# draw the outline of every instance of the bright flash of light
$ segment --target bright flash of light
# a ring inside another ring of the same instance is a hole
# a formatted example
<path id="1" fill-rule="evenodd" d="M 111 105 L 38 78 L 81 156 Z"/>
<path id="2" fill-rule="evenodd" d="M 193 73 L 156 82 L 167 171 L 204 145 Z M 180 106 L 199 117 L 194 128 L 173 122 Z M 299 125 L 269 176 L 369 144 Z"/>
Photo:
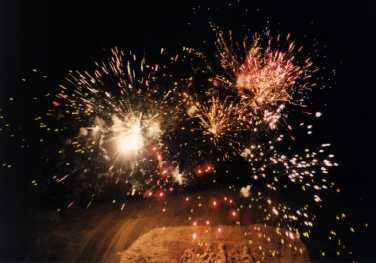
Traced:
<path id="1" fill-rule="evenodd" d="M 136 156 L 144 146 L 144 139 L 141 132 L 141 127 L 139 121 L 134 123 L 133 123 L 129 129 L 129 130 L 122 132 L 117 136 L 116 141 L 116 142 L 118 153 L 125 157 Z"/>

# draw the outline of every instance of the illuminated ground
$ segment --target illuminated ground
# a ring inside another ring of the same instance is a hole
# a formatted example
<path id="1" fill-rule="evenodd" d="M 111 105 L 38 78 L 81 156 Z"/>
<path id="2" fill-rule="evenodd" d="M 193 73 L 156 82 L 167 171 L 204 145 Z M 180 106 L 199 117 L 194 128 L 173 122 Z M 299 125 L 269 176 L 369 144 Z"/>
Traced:
<path id="1" fill-rule="evenodd" d="M 281 236 L 277 235 L 274 228 L 259 224 L 255 224 L 250 226 L 227 226 L 205 227 L 177 227 L 157 228 L 140 237 L 126 250 L 122 252 L 121 263 L 132 262 L 175 262 L 187 263 L 200 262 L 204 263 L 215 262 L 219 263 L 234 262 L 248 263 L 251 262 L 310 262 L 303 244 L 298 240 L 291 242 L 291 247 L 280 244 Z"/>
<path id="2" fill-rule="evenodd" d="M 275 228 L 267 226 L 258 221 L 258 215 L 251 212 L 240 215 L 233 215 L 231 206 L 219 205 L 215 207 L 208 208 L 207 201 L 211 201 L 212 192 L 181 195 L 150 201 L 133 201 L 126 204 L 123 211 L 120 210 L 121 204 L 116 203 L 94 207 L 84 211 L 73 208 L 69 209 L 63 217 L 50 212 L 47 217 L 49 221 L 40 225 L 39 233 L 34 243 L 33 252 L 29 259 L 33 261 L 88 262 L 210 262 L 201 260 L 217 257 L 218 262 L 254 262 L 273 259 L 273 262 L 305 262 L 308 258 L 306 250 L 300 240 L 292 240 L 285 237 L 284 230 L 280 229 L 281 235 L 277 235 Z M 240 255 L 245 261 L 229 260 Z M 227 255 L 227 261 L 223 261 L 223 255 Z M 166 261 L 167 257 L 176 261 Z M 293 249 L 287 249 L 290 243 Z M 280 245 L 283 238 L 285 245 Z M 235 222 L 240 222 L 240 226 Z"/>

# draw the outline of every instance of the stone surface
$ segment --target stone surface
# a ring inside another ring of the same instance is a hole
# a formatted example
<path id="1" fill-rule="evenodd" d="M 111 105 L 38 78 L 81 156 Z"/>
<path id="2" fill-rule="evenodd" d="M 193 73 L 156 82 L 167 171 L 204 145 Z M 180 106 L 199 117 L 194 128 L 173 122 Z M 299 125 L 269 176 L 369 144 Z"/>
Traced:
<path id="1" fill-rule="evenodd" d="M 254 262 L 309 262 L 309 258 L 304 245 L 299 238 L 284 230 L 278 229 L 265 225 L 252 225 L 248 226 L 231 226 L 199 227 L 187 226 L 159 228 L 154 229 L 138 238 L 129 248 L 121 253 L 121 263 L 139 263 L 143 262 L 148 263 L 178 263 L 205 263 Z"/>

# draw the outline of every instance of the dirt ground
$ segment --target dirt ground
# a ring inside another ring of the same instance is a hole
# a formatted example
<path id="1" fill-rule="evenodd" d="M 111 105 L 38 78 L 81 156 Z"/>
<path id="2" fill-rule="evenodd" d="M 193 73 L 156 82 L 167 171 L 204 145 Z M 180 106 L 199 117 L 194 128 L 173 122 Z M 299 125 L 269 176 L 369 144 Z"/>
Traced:
<path id="1" fill-rule="evenodd" d="M 121 263 L 137 263 L 141 262 L 166 263 L 207 263 L 211 262 L 220 263 L 233 263 L 237 262 L 241 263 L 266 262 L 310 262 L 303 243 L 298 239 L 291 242 L 291 246 L 285 246 L 280 243 L 281 237 L 277 235 L 274 228 L 258 224 L 248 226 L 227 226 L 205 227 L 176 227 L 158 228 L 153 230 L 137 239 L 128 249 L 122 252 Z"/>
<path id="2" fill-rule="evenodd" d="M 234 207 L 222 205 L 214 208 L 207 205 L 215 195 L 211 192 L 183 195 L 172 196 L 151 201 L 134 201 L 126 203 L 121 211 L 122 204 L 118 203 L 94 206 L 84 210 L 73 207 L 64 212 L 64 216 L 56 212 L 51 212 L 40 219 L 33 243 L 32 252 L 27 260 L 32 262 L 258 262 L 308 262 L 306 249 L 301 241 L 285 231 L 263 223 L 255 211 L 247 209 L 234 218 L 229 212 Z M 208 258 L 218 258 L 211 261 Z M 223 253 L 227 256 L 220 257 Z"/>

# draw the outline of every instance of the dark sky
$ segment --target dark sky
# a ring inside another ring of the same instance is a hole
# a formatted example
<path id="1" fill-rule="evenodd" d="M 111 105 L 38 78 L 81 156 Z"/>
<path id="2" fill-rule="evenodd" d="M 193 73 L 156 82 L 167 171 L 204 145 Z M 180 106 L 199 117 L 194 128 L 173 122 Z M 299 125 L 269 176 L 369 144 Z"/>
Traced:
<path id="1" fill-rule="evenodd" d="M 4 102 L 9 94 L 22 92 L 18 86 L 20 77 L 35 67 L 46 73 L 57 83 L 61 80 L 68 69 L 85 68 L 92 63 L 93 57 L 98 57 L 103 48 L 116 46 L 141 50 L 164 47 L 175 47 L 181 44 L 199 45 L 202 39 L 206 37 L 208 17 L 201 15 L 193 21 L 203 27 L 194 25 L 190 28 L 185 25 L 192 16 L 192 7 L 201 1 L 82 1 L 2 0 L 0 6 L 0 103 Z M 352 193 L 346 196 L 349 206 L 354 206 L 354 210 L 362 214 L 371 206 L 373 195 L 371 191 L 375 183 L 373 166 L 374 150 L 373 128 L 374 114 L 374 47 L 371 37 L 375 33 L 371 23 L 375 18 L 375 4 L 359 1 L 243 1 L 243 5 L 248 7 L 250 15 L 247 22 L 236 13 L 229 12 L 218 21 L 235 29 L 244 22 L 259 30 L 269 21 L 272 28 L 283 33 L 292 32 L 296 39 L 305 46 L 312 47 L 314 43 L 319 43 L 319 50 L 325 57 L 320 63 L 330 69 L 335 69 L 336 73 L 331 90 L 323 95 L 322 102 L 328 105 L 318 133 L 321 138 L 331 142 L 341 165 L 336 174 Z M 22 234 L 20 229 L 27 231 L 27 208 L 29 171 L 25 168 L 29 163 L 22 154 L 12 153 L 20 164 L 16 171 L 10 174 L 0 174 L 1 191 L 0 212 L 2 221 L 0 236 L 7 236 L 7 242 L 0 241 L 1 249 L 10 253 L 25 248 L 20 242 L 27 240 L 28 234 Z M 224 6 L 225 1 L 202 1 L 206 6 L 219 7 Z M 0 148 L 0 160 L 9 154 L 6 141 Z M 352 200 L 362 196 L 366 201 L 360 203 Z M 19 115 L 28 110 L 26 104 L 20 110 Z"/>

